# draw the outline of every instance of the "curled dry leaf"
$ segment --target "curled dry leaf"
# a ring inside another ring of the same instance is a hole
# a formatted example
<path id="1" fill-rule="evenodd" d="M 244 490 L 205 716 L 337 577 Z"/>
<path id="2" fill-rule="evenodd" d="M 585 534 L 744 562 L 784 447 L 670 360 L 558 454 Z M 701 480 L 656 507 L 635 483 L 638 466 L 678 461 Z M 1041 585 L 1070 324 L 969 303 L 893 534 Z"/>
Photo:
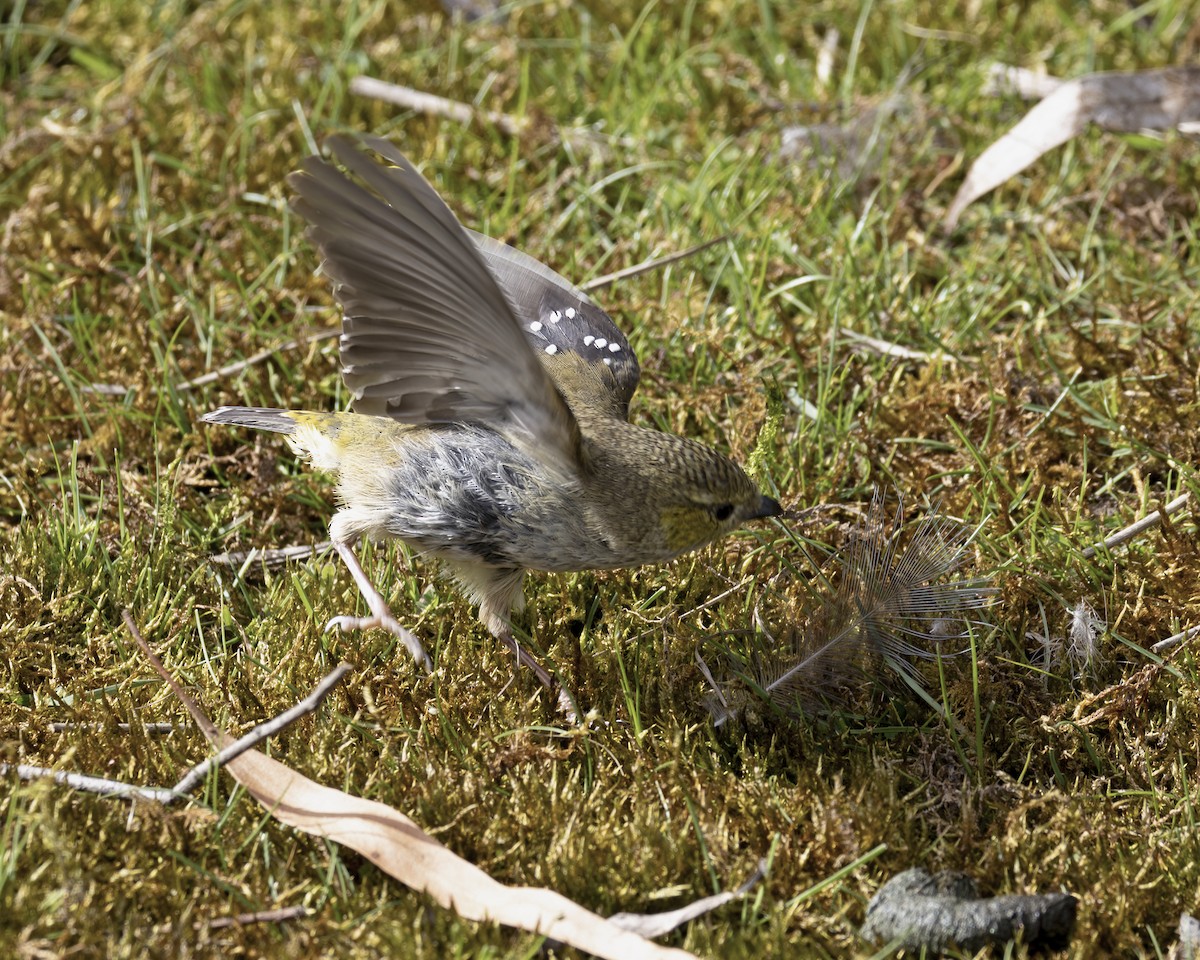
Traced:
<path id="1" fill-rule="evenodd" d="M 766 874 L 767 864 L 765 860 L 761 860 L 752 874 L 736 889 L 702 898 L 675 910 L 652 914 L 618 913 L 609 918 L 611 923 L 649 938 L 661 936 L 717 908 L 740 898 L 750 891 Z"/>
<path id="2" fill-rule="evenodd" d="M 1015 94 L 1025 99 L 1040 100 L 1052 93 L 1067 81 L 1049 75 L 1045 73 L 1023 67 L 1000 64 L 992 64 L 989 69 L 983 93 L 990 96 L 1004 96 Z"/>
<path id="3" fill-rule="evenodd" d="M 392 877 L 411 888 L 428 894 L 440 905 L 471 921 L 498 923 L 537 933 L 609 960 L 682 960 L 696 956 L 690 952 L 658 945 L 586 909 L 558 893 L 544 888 L 506 887 L 435 840 L 408 817 L 385 804 L 360 798 L 317 783 L 255 749 L 226 762 L 225 768 L 278 821 L 315 836 L 327 838 L 355 850 Z M 165 667 L 141 635 L 127 610 L 122 613 L 135 641 L 213 745 L 220 749 L 228 746 L 232 739 L 217 727 Z"/>
<path id="4" fill-rule="evenodd" d="M 616 960 L 663 960 L 695 957 L 690 952 L 659 946 L 584 908 L 556 892 L 544 888 L 506 887 L 429 836 L 411 819 L 387 805 L 351 795 L 317 783 L 257 751 L 249 751 L 225 767 L 275 819 L 310 834 L 334 840 L 357 851 L 393 878 L 432 897 L 438 904 L 469 920 L 499 923 L 540 934 L 600 957 Z"/>
<path id="5" fill-rule="evenodd" d="M 1146 129 L 1163 130 L 1200 120 L 1200 68 L 1173 68 L 1129 73 L 1097 73 L 1061 83 L 976 160 L 944 217 L 944 227 L 952 231 L 965 208 L 1033 163 L 1036 159 L 1080 133 L 1091 122 L 1107 130 L 1128 132 Z"/>
<path id="6" fill-rule="evenodd" d="M 1190 914 L 1182 913 L 1180 919 L 1178 929 L 1178 942 L 1170 954 L 1178 960 L 1195 960 L 1200 953 L 1200 921 Z"/>
<path id="7" fill-rule="evenodd" d="M 897 117 L 919 113 L 920 108 L 914 99 L 902 94 L 894 94 L 844 124 L 830 123 L 802 126 L 788 126 L 781 131 L 778 158 L 788 163 L 804 160 L 828 159 L 836 165 L 839 175 L 848 180 L 865 174 L 874 173 L 884 158 L 887 146 L 897 125 Z"/>

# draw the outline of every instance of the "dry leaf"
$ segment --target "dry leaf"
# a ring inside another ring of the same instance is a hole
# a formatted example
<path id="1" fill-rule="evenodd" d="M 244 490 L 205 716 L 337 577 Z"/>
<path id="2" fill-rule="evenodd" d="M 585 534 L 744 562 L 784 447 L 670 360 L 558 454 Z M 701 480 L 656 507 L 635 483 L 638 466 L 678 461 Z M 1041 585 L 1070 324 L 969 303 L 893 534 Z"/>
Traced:
<path id="1" fill-rule="evenodd" d="M 384 804 L 354 796 L 321 785 L 257 751 L 249 751 L 226 766 L 234 776 L 277 820 L 313 835 L 328 838 L 356 850 L 389 875 L 415 890 L 425 892 L 441 905 L 472 921 L 499 923 L 540 934 L 603 958 L 661 960 L 689 958 L 696 956 L 686 951 L 659 946 L 584 908 L 556 892 L 544 888 L 506 887 L 435 840 L 406 816 Z"/>
<path id="2" fill-rule="evenodd" d="M 1200 921 L 1186 913 L 1182 913 L 1180 919 L 1178 929 L 1179 941 L 1169 954 L 1177 960 L 1195 960 L 1200 953 Z"/>
<path id="3" fill-rule="evenodd" d="M 386 873 L 411 888 L 428 894 L 440 905 L 469 920 L 497 923 L 533 932 L 609 960 L 682 960 L 696 957 L 690 952 L 657 945 L 546 888 L 506 887 L 435 840 L 408 817 L 385 804 L 356 797 L 317 783 L 255 749 L 226 762 L 225 767 L 276 820 L 310 834 L 333 840 L 359 852 Z M 122 613 L 136 642 L 212 744 L 223 749 L 232 739 L 217 727 L 164 666 L 137 629 L 128 611 Z"/>
<path id="4" fill-rule="evenodd" d="M 789 126 L 781 130 L 778 158 L 786 162 L 827 159 L 834 162 L 842 178 L 850 179 L 875 171 L 885 157 L 887 145 L 896 127 L 896 117 L 906 115 L 910 123 L 914 114 L 919 113 L 919 105 L 911 98 L 901 94 L 894 94 L 845 124 L 830 123 L 804 126 Z"/>
<path id="5" fill-rule="evenodd" d="M 1200 120 L 1200 68 L 1171 68 L 1141 72 L 1093 74 L 1061 83 L 976 160 L 943 219 L 945 228 L 952 231 L 966 206 L 1020 172 L 1045 153 L 1079 134 L 1089 122 L 1108 130 L 1129 132 L 1145 129 L 1161 130 Z"/>
<path id="6" fill-rule="evenodd" d="M 675 910 L 652 914 L 618 913 L 609 918 L 612 923 L 645 937 L 659 937 L 703 915 L 743 896 L 765 876 L 767 865 L 763 859 L 748 879 L 735 890 L 727 891 L 700 899 Z"/>
<path id="7" fill-rule="evenodd" d="M 1041 72 L 1022 67 L 999 64 L 991 64 L 983 91 L 986 95 L 999 96 L 1015 94 L 1024 99 L 1040 100 L 1054 92 L 1066 81 Z"/>

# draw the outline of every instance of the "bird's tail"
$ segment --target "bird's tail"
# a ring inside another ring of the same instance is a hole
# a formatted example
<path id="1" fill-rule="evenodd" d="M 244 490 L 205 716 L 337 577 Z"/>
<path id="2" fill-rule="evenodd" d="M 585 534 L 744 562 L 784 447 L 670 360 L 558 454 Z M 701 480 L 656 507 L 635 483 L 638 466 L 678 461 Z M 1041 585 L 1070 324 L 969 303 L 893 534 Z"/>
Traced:
<path id="1" fill-rule="evenodd" d="M 339 471 L 348 448 L 377 434 L 392 423 L 386 419 L 339 412 L 296 411 L 273 408 L 223 406 L 201 417 L 201 421 L 206 423 L 229 424 L 277 433 L 285 435 L 294 451 L 320 469 Z"/>
<path id="2" fill-rule="evenodd" d="M 315 416 L 312 414 L 305 414 L 274 408 L 223 406 L 202 416 L 201 421 L 207 423 L 236 425 L 261 430 L 289 435 L 295 432 L 299 423 L 299 417 Z"/>

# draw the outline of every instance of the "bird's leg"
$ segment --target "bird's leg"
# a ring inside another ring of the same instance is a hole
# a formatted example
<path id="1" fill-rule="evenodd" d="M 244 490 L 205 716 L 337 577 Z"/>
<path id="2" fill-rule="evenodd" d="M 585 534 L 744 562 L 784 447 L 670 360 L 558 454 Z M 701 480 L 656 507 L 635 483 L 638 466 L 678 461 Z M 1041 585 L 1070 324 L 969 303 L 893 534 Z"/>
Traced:
<path id="1" fill-rule="evenodd" d="M 514 636 L 509 621 L 509 612 L 518 593 L 525 571 L 516 571 L 514 575 L 496 581 L 491 592 L 485 594 L 480 605 L 479 616 L 493 636 L 513 652 L 519 664 L 531 670 L 544 687 L 556 696 L 559 711 L 572 726 L 578 722 L 575 699 L 565 687 L 553 678 L 532 653 L 521 645 Z"/>
<path id="2" fill-rule="evenodd" d="M 517 641 L 513 635 L 510 627 L 506 624 L 501 631 L 492 631 L 494 636 L 509 648 L 515 655 L 520 664 L 532 670 L 539 681 L 548 689 L 554 690 L 557 686 L 556 681 L 532 654 Z"/>
<path id="3" fill-rule="evenodd" d="M 333 539 L 332 544 L 348 568 L 371 612 L 370 617 L 355 617 L 344 615 L 332 618 L 325 626 L 326 631 L 339 627 L 342 631 L 363 630 L 377 627 L 387 630 L 402 641 L 416 661 L 429 673 L 432 669 L 432 663 L 420 640 L 394 618 L 384 598 L 371 582 L 357 558 L 350 543 Z"/>
<path id="4" fill-rule="evenodd" d="M 562 684 L 555 680 L 534 656 L 515 639 L 509 626 L 505 624 L 502 630 L 491 629 L 493 636 L 512 650 L 520 664 L 532 670 L 539 682 L 557 697 L 558 710 L 571 725 L 578 723 L 578 717 L 573 696 Z"/>

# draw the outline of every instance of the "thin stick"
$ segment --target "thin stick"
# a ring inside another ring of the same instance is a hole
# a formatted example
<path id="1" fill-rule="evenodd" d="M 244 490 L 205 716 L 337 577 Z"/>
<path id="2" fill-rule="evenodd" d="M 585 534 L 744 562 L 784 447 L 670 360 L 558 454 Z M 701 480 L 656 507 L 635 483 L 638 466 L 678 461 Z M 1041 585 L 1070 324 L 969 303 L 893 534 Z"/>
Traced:
<path id="1" fill-rule="evenodd" d="M 198 716 L 205 716 L 194 700 L 165 667 L 143 636 L 133 619 L 130 611 L 126 608 L 121 611 L 123 622 L 135 642 L 149 661 L 151 665 L 193 717 Z M 222 732 L 210 721 L 203 723 L 197 721 L 208 740 L 216 742 L 222 738 Z"/>
<path id="2" fill-rule="evenodd" d="M 1187 629 L 1160 641 L 1152 645 L 1151 650 L 1156 653 L 1161 653 L 1180 643 L 1189 639 L 1193 636 L 1200 634 L 1200 626 L 1194 626 Z"/>
<path id="3" fill-rule="evenodd" d="M 587 292 L 607 286 L 617 281 L 642 274 L 668 265 L 696 254 L 730 239 L 729 233 L 675 253 L 616 271 L 593 279 L 581 285 L 580 290 Z"/>
<path id="4" fill-rule="evenodd" d="M 1190 499 L 1190 492 L 1187 491 L 1161 508 L 1117 532 L 1100 543 L 1087 548 L 1082 551 L 1083 558 L 1091 558 L 1101 549 L 1108 550 L 1160 524 L 1164 518 L 1182 507 Z"/>
<path id="5" fill-rule="evenodd" d="M 0 775 L 5 775 L 14 770 L 21 780 L 33 780 L 47 778 L 77 790 L 118 798 L 133 797 L 163 803 L 168 803 L 177 798 L 172 788 L 146 787 L 133 785 L 110 779 L 60 771 L 49 768 L 21 764 L 14 766 L 0 762 Z"/>
<path id="6" fill-rule="evenodd" d="M 857 332 L 848 328 L 842 327 L 837 331 L 843 338 L 871 350 L 883 356 L 899 359 L 926 362 L 934 359 L 953 362 L 954 358 L 946 354 L 939 352 L 932 353 L 913 349 L 888 341 Z"/>
<path id="7" fill-rule="evenodd" d="M 249 566 L 259 561 L 270 569 L 274 569 L 288 562 L 306 559 L 315 554 L 323 553 L 332 547 L 330 540 L 313 545 L 296 545 L 283 548 L 270 549 L 254 548 L 248 551 L 227 552 L 211 556 L 209 561 L 222 566 L 238 567 Z"/>
<path id="8" fill-rule="evenodd" d="M 349 87 L 351 93 L 385 102 L 426 115 L 445 117 L 462 123 L 468 124 L 478 117 L 494 125 L 503 132 L 510 135 L 519 135 L 527 124 L 525 120 L 502 113 L 480 110 L 471 105 L 407 87 L 382 81 L 371 77 L 360 75 L 352 78 Z"/>
<path id="9" fill-rule="evenodd" d="M 193 768 L 170 792 L 173 799 L 182 796 L 205 778 L 209 770 L 226 763 L 252 748 L 254 744 L 279 731 L 300 717 L 316 709 L 320 702 L 351 668 L 348 664 L 342 663 L 318 685 L 304 701 L 270 721 L 257 726 L 247 735 L 225 746 L 218 754 Z M 215 743 L 230 739 L 209 722 L 193 699 L 166 668 L 141 634 L 128 609 L 123 609 L 121 614 L 126 627 L 155 670 L 197 721 L 207 739 Z"/>
<path id="10" fill-rule="evenodd" d="M 350 664 L 343 662 L 324 678 L 307 697 L 292 707 L 270 720 L 256 726 L 252 730 L 211 757 L 192 768 L 171 790 L 177 796 L 186 795 L 204 780 L 212 770 L 217 769 L 251 749 L 264 740 L 278 733 L 299 719 L 317 710 L 324 699 L 352 668 Z"/>
<path id="11" fill-rule="evenodd" d="M 246 358 L 177 385 L 175 389 L 180 392 L 185 392 L 229 376 L 234 375 L 279 353 L 340 335 L 341 329 L 336 330 L 324 330 L 310 336 L 287 341 L 282 344 L 264 349 Z"/>
<path id="12" fill-rule="evenodd" d="M 140 798 L 166 804 L 185 797 L 214 770 L 229 762 L 318 708 L 328 694 L 352 668 L 348 663 L 341 663 L 317 685 L 306 698 L 271 720 L 257 726 L 244 736 L 229 744 L 215 755 L 196 765 L 173 788 L 143 787 L 115 780 L 27 765 L 0 764 L 0 776 L 14 769 L 21 780 L 48 778 L 75 789 L 104 796 Z M 127 625 L 140 645 L 146 644 L 126 611 L 122 611 Z M 142 650 L 149 653 L 156 670 L 163 673 L 161 661 L 144 645 Z M 174 679 L 163 676 L 175 692 L 180 693 Z"/>
<path id="13" fill-rule="evenodd" d="M 292 907 L 238 914 L 232 917 L 221 917 L 210 920 L 207 925 L 209 929 L 217 930 L 233 926 L 238 926 L 256 923 L 276 922 L 307 917 L 312 913 L 307 907 L 301 906 Z"/>
<path id="14" fill-rule="evenodd" d="M 124 731 L 138 729 L 147 734 L 168 734 L 174 732 L 176 725 L 168 722 L 151 722 L 142 724 L 117 723 L 117 729 Z M 86 722 L 82 723 L 70 722 L 54 722 L 48 725 L 51 732 L 63 732 L 73 730 L 87 730 L 100 731 L 108 729 L 108 725 L 100 722 Z"/>
<path id="15" fill-rule="evenodd" d="M 92 383 L 79 386 L 80 393 L 104 396 L 118 396 L 123 397 L 129 392 L 129 388 L 125 385 L 104 383 Z"/>

